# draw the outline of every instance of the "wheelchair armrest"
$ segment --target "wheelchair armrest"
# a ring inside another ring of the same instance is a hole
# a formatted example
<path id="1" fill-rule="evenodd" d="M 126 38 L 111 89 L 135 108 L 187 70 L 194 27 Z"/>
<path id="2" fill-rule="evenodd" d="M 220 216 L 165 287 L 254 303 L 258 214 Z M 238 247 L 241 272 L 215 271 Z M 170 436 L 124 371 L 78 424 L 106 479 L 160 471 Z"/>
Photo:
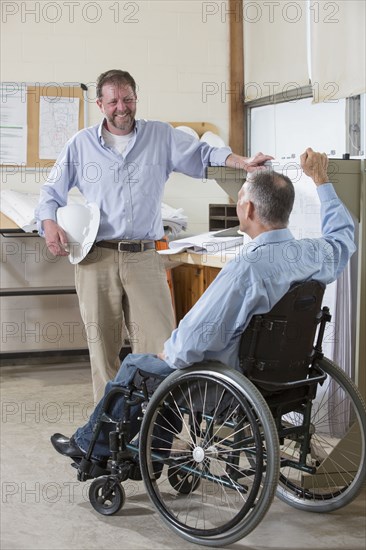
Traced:
<path id="1" fill-rule="evenodd" d="M 318 374 L 304 379 L 286 382 L 278 382 L 264 381 L 251 376 L 250 379 L 254 384 L 261 387 L 265 387 L 266 390 L 275 391 L 297 388 L 298 387 L 317 384 L 322 384 L 328 376 L 317 365 L 313 365 L 312 369 L 316 371 Z"/>

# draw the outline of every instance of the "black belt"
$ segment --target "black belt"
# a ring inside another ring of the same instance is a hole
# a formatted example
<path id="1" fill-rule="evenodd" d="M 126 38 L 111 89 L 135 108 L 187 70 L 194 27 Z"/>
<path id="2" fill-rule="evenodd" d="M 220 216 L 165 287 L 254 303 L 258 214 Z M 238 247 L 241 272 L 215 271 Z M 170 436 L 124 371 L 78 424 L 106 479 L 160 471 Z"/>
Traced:
<path id="1" fill-rule="evenodd" d="M 151 249 L 155 249 L 155 241 L 142 241 L 144 240 L 132 241 L 122 240 L 120 241 L 100 241 L 95 243 L 96 246 L 116 250 L 120 252 L 143 252 Z"/>

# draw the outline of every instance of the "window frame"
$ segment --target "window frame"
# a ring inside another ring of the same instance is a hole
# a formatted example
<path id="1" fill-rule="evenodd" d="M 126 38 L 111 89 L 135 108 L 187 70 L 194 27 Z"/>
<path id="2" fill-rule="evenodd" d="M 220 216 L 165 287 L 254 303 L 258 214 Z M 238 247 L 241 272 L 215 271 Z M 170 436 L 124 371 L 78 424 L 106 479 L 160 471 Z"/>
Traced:
<path id="1" fill-rule="evenodd" d="M 366 99 L 358 95 L 346 98 L 346 112 L 344 129 L 347 148 L 347 153 L 351 156 L 364 156 L 365 152 L 362 137 L 366 124 L 362 117 L 363 105 Z M 313 87 L 310 85 L 288 90 L 285 95 L 282 93 L 276 94 L 244 103 L 245 131 L 245 155 L 250 157 L 253 153 L 251 147 L 251 121 L 252 109 L 294 101 L 299 101 L 313 97 Z"/>

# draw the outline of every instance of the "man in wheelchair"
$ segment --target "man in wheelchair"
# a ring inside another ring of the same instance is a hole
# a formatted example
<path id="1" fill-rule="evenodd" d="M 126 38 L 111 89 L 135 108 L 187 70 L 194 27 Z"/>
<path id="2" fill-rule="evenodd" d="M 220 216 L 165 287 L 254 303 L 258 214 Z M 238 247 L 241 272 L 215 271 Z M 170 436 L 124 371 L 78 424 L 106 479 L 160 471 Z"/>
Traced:
<path id="1" fill-rule="evenodd" d="M 240 337 L 253 315 L 268 312 L 286 293 L 293 283 L 313 279 L 326 285 L 338 278 L 355 250 L 353 220 L 336 194 L 327 174 L 328 158 L 308 147 L 301 157 L 301 167 L 316 185 L 321 204 L 322 238 L 295 240 L 287 227 L 294 200 L 294 187 L 289 178 L 270 169 L 258 170 L 250 174 L 239 192 L 237 210 L 241 230 L 248 234 L 252 240 L 231 262 L 227 263 L 213 282 L 195 305 L 187 314 L 165 344 L 163 352 L 157 356 L 148 354 L 131 354 L 125 358 L 115 379 L 107 384 L 104 397 L 97 405 L 85 426 L 78 428 L 70 438 L 56 433 L 50 439 L 56 451 L 75 460 L 81 460 L 86 454 L 93 436 L 95 423 L 100 416 L 103 402 L 115 388 L 127 387 L 143 373 L 150 374 L 153 380 L 161 380 L 177 369 L 182 369 L 205 360 L 214 360 L 238 369 L 238 352 Z M 104 466 L 111 454 L 109 434 L 114 428 L 114 422 L 103 422 L 90 457 Z M 126 396 L 118 392 L 109 404 L 108 417 L 115 422 L 120 421 Z M 136 407 L 129 420 L 129 440 L 133 439 L 139 431 L 140 407 Z"/>
<path id="2" fill-rule="evenodd" d="M 90 502 L 96 511 L 105 515 L 115 514 L 123 505 L 125 497 L 122 481 L 143 479 L 148 495 L 165 523 L 176 533 L 188 541 L 213 547 L 234 543 L 254 529 L 265 515 L 275 494 L 287 504 L 306 511 L 330 512 L 351 502 L 361 489 L 365 473 L 366 408 L 357 388 L 341 368 L 322 355 L 321 344 L 330 310 L 320 307 L 325 285 L 335 280 L 341 273 L 355 249 L 353 220 L 337 196 L 327 176 L 328 157 L 308 148 L 301 157 L 302 169 L 316 185 L 321 205 L 322 238 L 295 240 L 287 227 L 294 200 L 294 188 L 289 178 L 270 170 L 257 171 L 249 176 L 239 192 L 237 210 L 241 229 L 253 239 L 228 263 L 175 330 L 159 355 L 131 354 L 125 358 L 115 379 L 107 383 L 104 397 L 97 405 L 88 422 L 69 438 L 57 433 L 50 438 L 58 452 L 72 459 L 80 481 L 93 480 L 89 488 Z"/>

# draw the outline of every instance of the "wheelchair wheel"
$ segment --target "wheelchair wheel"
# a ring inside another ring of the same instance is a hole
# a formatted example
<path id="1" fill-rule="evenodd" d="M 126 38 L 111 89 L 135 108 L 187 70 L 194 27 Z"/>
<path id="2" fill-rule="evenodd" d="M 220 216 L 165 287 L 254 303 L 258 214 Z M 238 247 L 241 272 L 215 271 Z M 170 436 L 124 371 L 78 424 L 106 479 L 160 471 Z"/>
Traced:
<path id="1" fill-rule="evenodd" d="M 117 480 L 110 476 L 102 476 L 95 479 L 90 486 L 89 491 L 89 499 L 94 509 L 99 513 L 103 515 L 112 515 L 118 512 L 122 507 L 125 501 L 125 493 L 123 487 Z"/>
<path id="2" fill-rule="evenodd" d="M 290 466 L 282 466 L 277 493 L 279 498 L 298 509 L 315 512 L 327 512 L 341 508 L 352 501 L 360 490 L 365 478 L 365 455 L 366 411 L 364 402 L 356 386 L 340 368 L 328 359 L 324 358 L 318 362 L 319 367 L 328 375 L 324 384 L 318 388 L 316 397 L 313 403 L 310 422 L 310 443 L 305 451 L 307 465 L 314 468 L 314 473 L 301 471 Z M 298 438 L 289 436 L 281 441 L 281 460 L 298 460 L 303 447 L 301 436 Z M 284 415 L 281 422 L 285 427 L 300 426 L 303 421 L 303 414 L 297 411 Z"/>
<path id="3" fill-rule="evenodd" d="M 200 477 L 193 473 L 187 471 L 187 468 L 182 468 L 178 465 L 176 466 L 170 466 L 167 473 L 169 482 L 172 487 L 179 493 L 184 494 L 189 494 L 197 489 L 200 483 Z M 190 464 L 186 463 L 188 468 L 194 469 L 195 465 L 193 461 Z"/>
<path id="4" fill-rule="evenodd" d="M 142 423 L 140 443 L 140 464 L 145 485 L 150 498 L 164 521 L 174 532 L 190 542 L 213 547 L 231 544 L 245 536 L 255 528 L 265 515 L 274 496 L 279 474 L 279 446 L 277 432 L 271 412 L 258 390 L 241 374 L 219 363 L 209 362 L 173 373 L 160 385 L 150 400 Z M 178 475 L 177 483 L 172 483 L 172 472 Z M 180 440 L 180 448 L 175 450 L 173 441 Z M 185 482 L 184 491 L 180 490 L 179 481 Z M 182 442 L 187 448 L 182 456 Z"/>

